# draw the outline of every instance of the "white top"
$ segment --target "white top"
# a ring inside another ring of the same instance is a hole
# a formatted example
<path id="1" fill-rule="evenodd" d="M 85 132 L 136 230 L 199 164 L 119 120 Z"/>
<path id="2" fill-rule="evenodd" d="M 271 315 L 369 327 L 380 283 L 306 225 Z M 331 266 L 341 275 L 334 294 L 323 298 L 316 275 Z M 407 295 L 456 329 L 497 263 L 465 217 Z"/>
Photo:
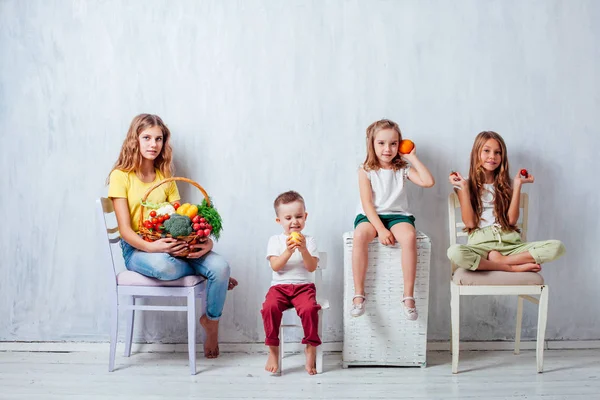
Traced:
<path id="1" fill-rule="evenodd" d="M 494 213 L 495 193 L 494 184 L 484 184 L 481 196 L 482 205 L 482 209 L 481 218 L 479 224 L 479 228 L 483 228 L 492 225 L 497 222 Z"/>
<path id="2" fill-rule="evenodd" d="M 304 264 L 300 251 L 296 249 L 284 267 L 279 271 L 273 271 L 271 286 L 282 284 L 300 284 L 313 283 L 312 273 L 307 270 Z M 269 240 L 267 250 L 267 261 L 272 256 L 280 256 L 287 248 L 287 241 L 288 235 L 282 234 L 272 236 Z M 311 256 L 318 258 L 318 252 L 316 242 L 312 236 L 305 235 L 306 245 L 307 249 Z"/>
<path id="3" fill-rule="evenodd" d="M 408 200 L 406 191 L 404 190 L 410 167 L 407 167 L 396 171 L 389 169 L 382 169 L 366 171 L 362 165 L 361 170 L 366 174 L 371 183 L 373 204 L 378 215 L 412 215 L 408 210 Z M 359 204 L 357 210 L 357 214 L 366 214 L 359 199 Z"/>

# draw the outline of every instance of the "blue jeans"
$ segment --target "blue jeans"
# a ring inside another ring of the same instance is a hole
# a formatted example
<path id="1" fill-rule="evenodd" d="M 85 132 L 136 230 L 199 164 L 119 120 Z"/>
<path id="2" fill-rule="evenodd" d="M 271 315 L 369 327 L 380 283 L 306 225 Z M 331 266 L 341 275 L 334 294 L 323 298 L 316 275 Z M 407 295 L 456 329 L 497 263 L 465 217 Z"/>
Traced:
<path id="1" fill-rule="evenodd" d="M 190 275 L 201 275 L 207 278 L 207 287 L 206 291 L 207 303 L 206 315 L 211 320 L 217 320 L 221 317 L 229 284 L 230 272 L 230 267 L 227 261 L 220 255 L 212 251 L 197 259 L 179 258 L 173 257 L 167 253 L 150 253 L 138 250 L 123 240 L 121 240 L 121 245 L 126 268 L 130 270 L 155 279 L 164 280 L 175 280 Z"/>

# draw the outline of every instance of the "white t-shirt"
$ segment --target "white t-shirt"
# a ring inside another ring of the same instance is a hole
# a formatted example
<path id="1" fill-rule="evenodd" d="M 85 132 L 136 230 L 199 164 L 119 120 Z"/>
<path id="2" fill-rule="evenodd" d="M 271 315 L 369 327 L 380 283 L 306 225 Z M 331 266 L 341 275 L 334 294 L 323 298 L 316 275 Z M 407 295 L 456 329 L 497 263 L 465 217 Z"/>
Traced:
<path id="1" fill-rule="evenodd" d="M 396 171 L 392 170 L 384 169 L 365 171 L 362 165 L 360 168 L 367 176 L 371 183 L 373 204 L 378 215 L 394 215 L 394 214 L 411 216 L 413 214 L 408 211 L 408 200 L 406 191 L 404 190 L 406 181 L 409 174 L 410 166 Z M 359 199 L 359 204 L 357 210 L 357 214 L 366 214 Z"/>
<path id="2" fill-rule="evenodd" d="M 479 228 L 483 228 L 492 225 L 497 222 L 494 213 L 495 193 L 494 184 L 484 184 L 481 196 L 482 205 L 482 209 L 481 218 L 479 224 Z"/>
<path id="3" fill-rule="evenodd" d="M 306 269 L 302 256 L 299 250 L 296 249 L 284 267 L 279 271 L 273 271 L 271 286 L 282 284 L 300 284 L 313 283 L 312 273 Z M 267 261 L 272 256 L 280 256 L 287 248 L 287 241 L 288 235 L 282 234 L 272 236 L 269 240 L 267 250 Z M 318 258 L 318 252 L 316 243 L 313 237 L 305 235 L 306 245 L 307 249 L 311 256 Z"/>

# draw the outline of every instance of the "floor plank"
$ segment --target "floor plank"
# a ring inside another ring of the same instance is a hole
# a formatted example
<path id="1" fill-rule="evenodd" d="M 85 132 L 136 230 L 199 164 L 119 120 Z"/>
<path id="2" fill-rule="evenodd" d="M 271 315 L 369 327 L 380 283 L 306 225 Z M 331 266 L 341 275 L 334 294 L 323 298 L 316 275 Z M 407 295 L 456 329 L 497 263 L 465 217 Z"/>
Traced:
<path id="1" fill-rule="evenodd" d="M 359 367 L 341 368 L 341 353 L 328 354 L 325 358 L 325 373 L 317 376 L 308 376 L 304 371 L 302 354 L 292 354 L 284 358 L 284 375 L 273 376 L 263 371 L 266 354 L 225 353 L 217 360 L 198 359 L 198 375 L 188 375 L 187 353 L 138 353 L 129 358 L 117 356 L 117 369 L 112 374 L 107 371 L 108 353 L 92 352 L 0 352 L 0 399 L 120 399 L 147 400 L 172 398 L 237 399 L 471 399 L 485 398 L 491 400 L 509 399 L 572 400 L 600 398 L 600 350 L 546 350 L 545 355 L 545 373 L 536 374 L 535 351 L 526 351 L 517 356 L 507 351 L 465 351 L 460 354 L 459 374 L 453 375 L 450 367 L 451 355 L 447 352 L 429 352 L 427 368 Z"/>

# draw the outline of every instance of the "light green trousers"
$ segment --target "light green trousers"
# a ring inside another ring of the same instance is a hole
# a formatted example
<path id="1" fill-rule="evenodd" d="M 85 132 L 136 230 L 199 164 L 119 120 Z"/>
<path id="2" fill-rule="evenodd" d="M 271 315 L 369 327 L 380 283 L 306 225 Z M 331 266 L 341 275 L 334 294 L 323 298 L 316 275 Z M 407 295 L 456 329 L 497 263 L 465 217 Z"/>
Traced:
<path id="1" fill-rule="evenodd" d="M 467 245 L 463 245 L 457 244 L 450 247 L 447 252 L 448 258 L 457 266 L 465 269 L 476 270 L 482 258 L 487 259 L 488 253 L 494 249 L 504 255 L 509 255 L 522 253 L 528 251 L 539 265 L 555 260 L 564 254 L 566 250 L 562 242 L 555 240 L 539 241 L 526 243 L 522 242 L 519 233 L 515 231 L 509 232 L 501 231 L 498 226 L 490 226 L 476 230 L 468 236 Z"/>

